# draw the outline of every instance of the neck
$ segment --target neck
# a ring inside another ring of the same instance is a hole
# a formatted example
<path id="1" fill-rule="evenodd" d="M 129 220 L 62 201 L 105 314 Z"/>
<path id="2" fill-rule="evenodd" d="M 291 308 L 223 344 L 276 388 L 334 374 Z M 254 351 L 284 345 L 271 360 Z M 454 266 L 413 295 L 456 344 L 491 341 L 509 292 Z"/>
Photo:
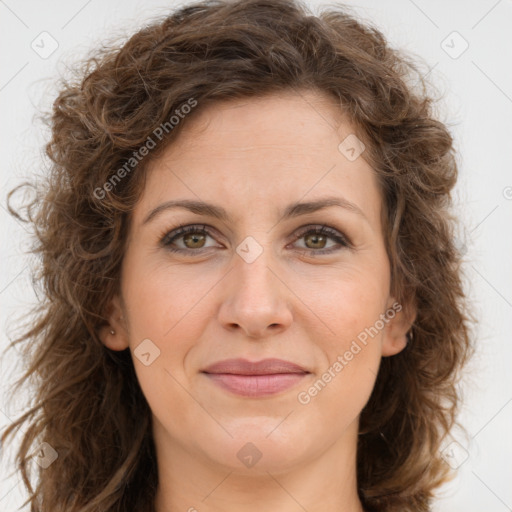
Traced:
<path id="1" fill-rule="evenodd" d="M 278 510 L 282 512 L 296 512 L 300 510 L 311 512 L 364 512 L 357 491 L 356 469 L 357 421 L 349 427 L 342 437 L 314 458 L 305 459 L 288 467 L 283 461 L 271 466 L 258 463 L 246 470 L 217 463 L 200 453 L 193 452 L 193 448 L 175 442 L 154 418 L 153 429 L 158 461 L 159 484 L 155 504 L 155 512 L 260 512 L 264 510 Z"/>

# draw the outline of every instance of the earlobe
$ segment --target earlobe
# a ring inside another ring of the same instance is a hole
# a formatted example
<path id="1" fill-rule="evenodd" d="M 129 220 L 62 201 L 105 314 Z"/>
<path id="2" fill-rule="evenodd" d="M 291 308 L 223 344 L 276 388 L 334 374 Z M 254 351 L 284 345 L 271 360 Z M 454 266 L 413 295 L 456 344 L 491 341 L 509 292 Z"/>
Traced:
<path id="1" fill-rule="evenodd" d="M 406 332 L 404 334 L 388 336 L 385 335 L 382 346 L 382 356 L 386 357 L 395 355 L 402 351 L 406 347 L 408 340 L 408 336 Z"/>
<path id="2" fill-rule="evenodd" d="M 404 349 L 411 338 L 411 329 L 417 315 L 415 307 L 409 306 L 405 309 L 401 309 L 397 311 L 393 318 L 389 319 L 384 332 L 382 343 L 382 356 L 385 357 L 396 355 Z"/>
<path id="3" fill-rule="evenodd" d="M 125 350 L 129 346 L 128 339 L 128 335 L 119 298 L 116 294 L 109 304 L 107 317 L 109 323 L 99 328 L 99 336 L 102 343 L 109 349 L 117 351 Z"/>

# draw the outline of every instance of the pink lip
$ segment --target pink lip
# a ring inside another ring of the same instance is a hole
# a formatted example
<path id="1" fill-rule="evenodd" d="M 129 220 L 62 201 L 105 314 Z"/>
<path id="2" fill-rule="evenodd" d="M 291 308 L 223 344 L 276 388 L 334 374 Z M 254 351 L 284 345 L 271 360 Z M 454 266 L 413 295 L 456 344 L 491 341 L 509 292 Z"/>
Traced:
<path id="1" fill-rule="evenodd" d="M 310 373 L 297 364 L 278 359 L 267 359 L 256 362 L 251 362 L 244 359 L 229 359 L 211 365 L 203 371 L 213 382 L 225 389 L 239 395 L 253 397 L 271 395 L 285 390 L 293 386 Z"/>

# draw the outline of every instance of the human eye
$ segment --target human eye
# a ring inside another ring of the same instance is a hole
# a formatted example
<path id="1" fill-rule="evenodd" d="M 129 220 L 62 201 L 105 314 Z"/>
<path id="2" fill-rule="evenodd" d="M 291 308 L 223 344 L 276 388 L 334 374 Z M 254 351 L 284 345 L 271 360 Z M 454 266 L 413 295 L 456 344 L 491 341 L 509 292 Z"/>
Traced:
<path id="1" fill-rule="evenodd" d="M 210 229 L 205 225 L 189 225 L 187 226 L 181 226 L 169 232 L 165 232 L 161 238 L 160 243 L 162 247 L 172 252 L 183 253 L 193 253 L 191 252 L 201 253 L 208 249 L 216 246 L 214 245 L 207 246 L 206 243 L 207 238 L 212 238 Z"/>
<path id="2" fill-rule="evenodd" d="M 306 226 L 300 230 L 295 236 L 294 241 L 301 240 L 305 240 L 305 247 L 299 250 L 311 256 L 319 256 L 333 253 L 333 252 L 352 247 L 350 240 L 343 234 L 337 230 L 329 226 L 323 225 L 318 225 L 316 226 Z M 326 249 L 329 239 L 334 243 Z"/>
<path id="3" fill-rule="evenodd" d="M 351 248 L 352 244 L 346 236 L 337 230 L 329 226 L 321 225 L 314 226 L 306 226 L 300 229 L 294 236 L 293 242 L 305 240 L 305 245 L 298 250 L 311 256 L 316 256 L 325 255 L 346 248 Z M 160 245 L 167 250 L 176 253 L 200 253 L 219 246 L 214 244 L 210 245 L 206 245 L 208 237 L 213 240 L 213 230 L 205 225 L 188 225 L 186 226 L 180 226 L 173 230 L 164 232 L 160 239 Z M 329 247 L 329 239 L 331 243 Z"/>

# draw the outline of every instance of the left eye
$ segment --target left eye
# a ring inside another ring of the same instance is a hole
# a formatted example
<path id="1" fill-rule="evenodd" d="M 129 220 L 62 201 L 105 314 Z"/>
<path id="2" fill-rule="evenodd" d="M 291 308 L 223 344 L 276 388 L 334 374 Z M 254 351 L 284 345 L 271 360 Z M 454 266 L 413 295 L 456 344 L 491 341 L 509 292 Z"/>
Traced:
<path id="1" fill-rule="evenodd" d="M 339 249 L 340 247 L 349 248 L 351 245 L 345 236 L 334 229 L 327 226 L 317 226 L 313 227 L 309 227 L 298 234 L 295 240 L 304 240 L 311 245 L 305 247 L 306 252 L 313 253 L 319 253 L 313 249 L 323 249 L 320 254 L 327 254 Z M 329 248 L 325 249 L 327 242 L 329 240 L 337 242 Z"/>
<path id="2" fill-rule="evenodd" d="M 352 245 L 345 236 L 336 230 L 327 226 L 309 226 L 300 231 L 294 238 L 295 241 L 304 239 L 306 245 L 299 250 L 313 255 L 320 254 L 326 254 L 342 248 L 348 248 Z M 199 252 L 203 249 L 209 249 L 215 246 L 205 246 L 207 236 L 213 238 L 209 230 L 206 225 L 191 225 L 189 226 L 181 227 L 164 235 L 161 241 L 161 245 L 173 252 Z M 334 246 L 326 247 L 329 239 L 335 242 Z M 182 242 L 176 247 L 172 247 L 178 241 Z"/>

